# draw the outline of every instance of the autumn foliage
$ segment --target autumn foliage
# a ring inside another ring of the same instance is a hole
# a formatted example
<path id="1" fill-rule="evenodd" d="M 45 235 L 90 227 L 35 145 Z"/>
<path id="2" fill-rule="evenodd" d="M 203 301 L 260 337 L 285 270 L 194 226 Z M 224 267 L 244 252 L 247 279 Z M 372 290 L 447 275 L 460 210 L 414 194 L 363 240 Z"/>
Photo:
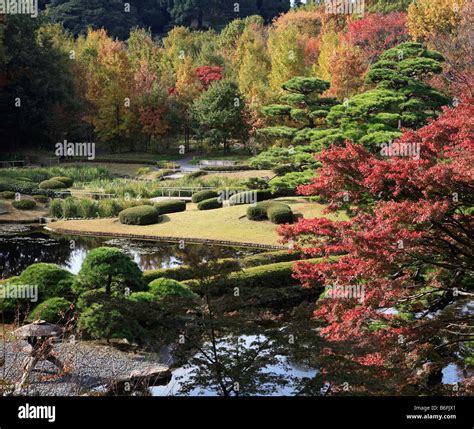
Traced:
<path id="1" fill-rule="evenodd" d="M 327 349 L 328 355 L 336 353 L 340 343 L 351 342 L 351 354 L 342 357 L 363 371 L 372 370 L 375 378 L 397 373 L 402 378 L 396 388 L 398 392 L 411 392 L 441 370 L 441 363 L 461 347 L 473 335 L 467 319 L 460 309 L 472 293 L 472 278 L 474 238 L 472 234 L 474 223 L 472 215 L 473 197 L 474 126 L 472 100 L 465 100 L 455 108 L 445 108 L 442 116 L 419 130 L 406 132 L 400 140 L 400 144 L 419 145 L 421 158 L 398 157 L 384 158 L 350 142 L 341 147 L 332 147 L 317 156 L 323 165 L 313 183 L 299 188 L 301 195 L 316 195 L 330 203 L 330 210 L 349 208 L 352 214 L 348 221 L 332 221 L 326 218 L 300 220 L 297 224 L 280 227 L 280 231 L 286 241 L 291 240 L 309 256 L 339 255 L 339 260 L 317 265 L 297 263 L 294 274 L 307 286 L 322 283 L 326 286 L 364 287 L 363 300 L 323 298 L 313 316 L 324 321 L 321 334 L 332 346 Z M 439 312 L 437 317 L 430 317 L 434 312 Z M 416 372 L 413 367 L 425 369 Z"/>

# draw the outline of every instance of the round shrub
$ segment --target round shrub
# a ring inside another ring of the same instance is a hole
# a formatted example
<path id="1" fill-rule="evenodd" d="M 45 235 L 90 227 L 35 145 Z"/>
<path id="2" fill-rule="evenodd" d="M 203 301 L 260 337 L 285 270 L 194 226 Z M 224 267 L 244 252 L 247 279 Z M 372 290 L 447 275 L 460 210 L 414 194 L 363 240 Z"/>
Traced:
<path id="1" fill-rule="evenodd" d="M 159 278 L 152 281 L 149 285 L 149 292 L 155 297 L 159 300 L 169 296 L 173 296 L 191 298 L 196 296 L 192 291 L 177 281 L 172 279 L 164 278 Z"/>
<path id="2" fill-rule="evenodd" d="M 217 198 L 218 196 L 217 192 L 208 190 L 204 190 L 193 194 L 192 198 L 192 202 L 195 203 L 199 203 L 202 201 L 209 200 L 207 199 Z"/>
<path id="3" fill-rule="evenodd" d="M 212 198 L 200 202 L 197 206 L 198 210 L 207 210 L 220 208 L 224 205 L 223 204 L 220 198 Z"/>
<path id="4" fill-rule="evenodd" d="M 23 210 L 30 210 L 35 208 L 36 206 L 36 202 L 33 200 L 25 199 L 23 200 L 13 201 L 12 204 L 16 209 Z"/>
<path id="5" fill-rule="evenodd" d="M 44 203 L 42 204 L 49 202 L 49 197 L 45 195 L 34 195 L 33 197 L 35 201 L 39 202 L 40 203 Z"/>
<path id="6" fill-rule="evenodd" d="M 132 207 L 124 210 L 119 213 L 119 219 L 122 224 L 135 225 L 148 225 L 157 223 L 159 220 L 159 213 L 157 209 L 151 206 L 145 205 L 141 205 L 143 206 Z"/>
<path id="7" fill-rule="evenodd" d="M 4 198 L 5 199 L 14 199 L 15 197 L 15 192 L 11 191 L 2 191 L 4 192 L 0 192 L 0 197 Z"/>
<path id="8" fill-rule="evenodd" d="M 169 199 L 171 200 L 166 200 L 156 203 L 154 206 L 158 211 L 160 215 L 166 214 L 169 213 L 181 212 L 186 210 L 186 202 L 181 200 L 177 200 Z"/>
<path id="9" fill-rule="evenodd" d="M 287 205 L 279 203 L 274 203 L 269 206 L 267 210 L 267 216 L 270 221 L 277 224 L 290 223 L 294 221 L 294 215 L 290 207 Z"/>
<path id="10" fill-rule="evenodd" d="M 64 184 L 66 188 L 67 187 L 71 187 L 73 185 L 74 181 L 70 177 L 64 176 L 59 176 L 49 179 L 51 180 L 55 180 L 60 182 Z"/>
<path id="11" fill-rule="evenodd" d="M 257 205 L 252 205 L 247 208 L 247 218 L 250 220 L 263 220 L 267 218 L 267 209 L 266 207 L 261 205 L 262 204 L 255 204 Z"/>
<path id="12" fill-rule="evenodd" d="M 39 184 L 39 188 L 42 189 L 60 189 L 68 187 L 62 182 L 57 180 L 52 179 L 48 179 L 48 180 L 43 181 Z"/>
<path id="13" fill-rule="evenodd" d="M 37 320 L 44 320 L 50 323 L 56 324 L 62 321 L 66 321 L 67 314 L 71 311 L 72 307 L 72 303 L 64 298 L 59 297 L 55 297 L 47 300 L 35 307 L 28 318 L 30 322 Z"/>
<path id="14" fill-rule="evenodd" d="M 148 303 L 154 302 L 158 299 L 152 293 L 148 292 L 133 292 L 135 293 L 131 293 L 128 299 L 135 302 Z"/>

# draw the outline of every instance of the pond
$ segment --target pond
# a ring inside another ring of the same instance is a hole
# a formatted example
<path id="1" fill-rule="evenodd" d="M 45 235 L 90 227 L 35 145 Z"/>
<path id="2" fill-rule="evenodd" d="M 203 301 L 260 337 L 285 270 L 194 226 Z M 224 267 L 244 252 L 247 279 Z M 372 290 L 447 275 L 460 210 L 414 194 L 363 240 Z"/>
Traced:
<path id="1" fill-rule="evenodd" d="M 204 249 L 213 249 L 220 258 L 240 257 L 257 253 L 259 250 L 213 246 L 197 244 L 186 244 L 183 249 L 176 243 L 171 243 L 91 237 L 66 236 L 52 233 L 40 227 L 34 227 L 18 225 L 0 225 L 0 277 L 6 278 L 20 273 L 31 264 L 38 262 L 55 263 L 77 275 L 88 252 L 93 249 L 102 246 L 118 247 L 128 253 L 143 270 L 175 267 L 181 265 L 185 260 L 193 255 L 205 255 Z"/>

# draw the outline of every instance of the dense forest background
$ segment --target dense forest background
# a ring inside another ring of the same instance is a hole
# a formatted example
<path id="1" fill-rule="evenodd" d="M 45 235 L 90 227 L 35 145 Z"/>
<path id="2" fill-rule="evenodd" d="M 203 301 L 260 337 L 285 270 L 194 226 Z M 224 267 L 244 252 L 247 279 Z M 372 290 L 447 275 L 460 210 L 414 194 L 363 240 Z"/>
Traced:
<path id="1" fill-rule="evenodd" d="M 289 143 L 283 127 L 279 133 L 265 136 L 259 129 L 277 124 L 301 129 L 307 127 L 307 121 L 297 109 L 283 121 L 274 121 L 283 111 L 264 111 L 265 105 L 288 103 L 281 85 L 295 77 L 315 77 L 329 83 L 319 95 L 333 98 L 337 104 L 375 88 L 377 83 L 366 78 L 366 74 L 383 52 L 403 42 L 414 41 L 443 54 L 442 69 L 420 74 L 420 78 L 450 97 L 469 92 L 472 72 L 472 51 L 469 47 L 469 28 L 472 11 L 464 0 L 410 1 L 372 0 L 365 2 L 364 16 L 326 13 L 324 1 L 305 4 L 281 0 L 246 0 L 234 3 L 222 0 L 139 0 L 126 3 L 119 0 L 49 0 L 40 2 L 42 11 L 37 19 L 19 15 L 0 16 L 0 104 L 2 111 L 0 134 L 6 148 L 34 147 L 50 150 L 57 141 L 93 141 L 113 152 L 141 149 L 161 153 L 178 141 L 196 138 L 218 147 L 232 140 L 240 140 L 256 153 L 275 143 Z M 395 113 L 395 109 L 383 107 L 381 111 Z M 209 115 L 208 111 L 219 111 L 219 115 Z"/>

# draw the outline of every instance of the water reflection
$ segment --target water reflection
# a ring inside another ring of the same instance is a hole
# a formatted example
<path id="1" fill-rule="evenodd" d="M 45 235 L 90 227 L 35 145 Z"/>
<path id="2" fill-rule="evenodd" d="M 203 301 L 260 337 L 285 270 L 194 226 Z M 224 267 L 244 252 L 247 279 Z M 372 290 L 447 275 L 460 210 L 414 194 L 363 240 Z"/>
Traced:
<path id="1" fill-rule="evenodd" d="M 52 233 L 40 228 L 4 228 L 0 229 L 0 277 L 9 277 L 21 273 L 25 268 L 34 263 L 39 262 L 55 263 L 75 274 L 79 272 L 82 263 L 89 251 L 97 247 L 104 246 L 118 247 L 128 253 L 143 270 L 173 267 L 180 265 L 190 254 L 199 255 L 204 247 L 212 247 L 195 244 L 187 244 L 183 250 L 178 244 L 103 238 L 65 236 Z M 216 250 L 222 258 L 233 257 L 239 257 L 257 252 L 247 249 L 220 247 Z"/>
<path id="2" fill-rule="evenodd" d="M 296 394 L 303 379 L 312 378 L 317 374 L 317 370 L 308 367 L 301 363 L 291 362 L 288 356 L 284 355 L 284 345 L 265 335 L 256 335 L 228 336 L 203 344 L 202 350 L 192 357 L 189 363 L 175 370 L 171 381 L 165 386 L 151 387 L 151 393 L 155 396 L 281 396 L 291 396 Z"/>

